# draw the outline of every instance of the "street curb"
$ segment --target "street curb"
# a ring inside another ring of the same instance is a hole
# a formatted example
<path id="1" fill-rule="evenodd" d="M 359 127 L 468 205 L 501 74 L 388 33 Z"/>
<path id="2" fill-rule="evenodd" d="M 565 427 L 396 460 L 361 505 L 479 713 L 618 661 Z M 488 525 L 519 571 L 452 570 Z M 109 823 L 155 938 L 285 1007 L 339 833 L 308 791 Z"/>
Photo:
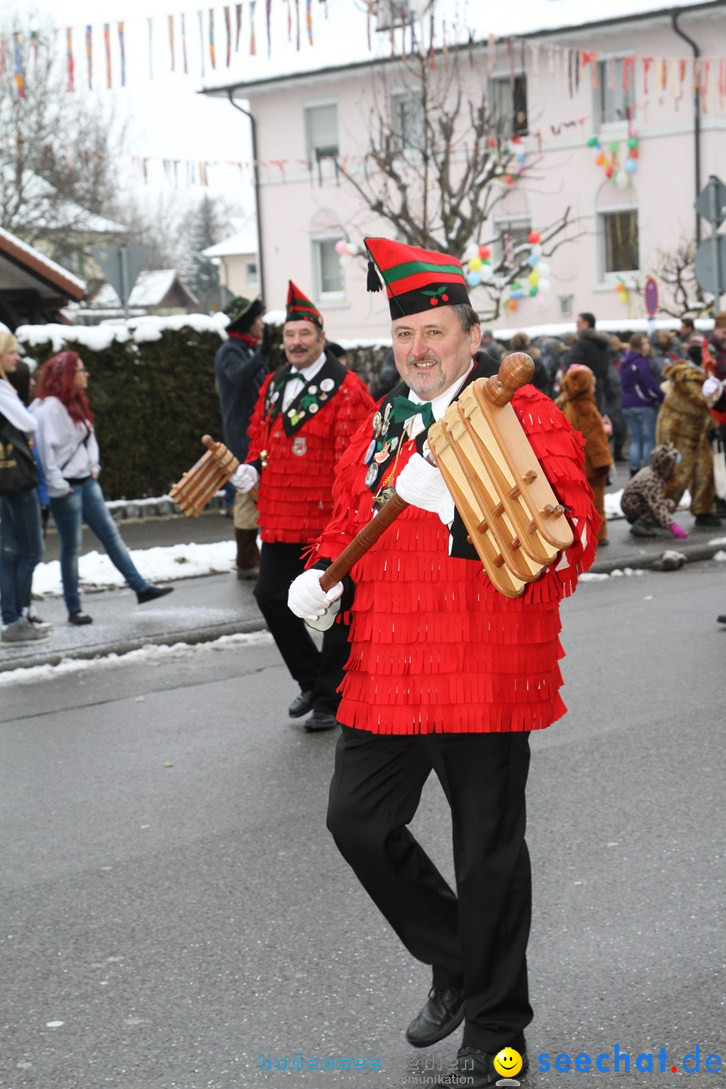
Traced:
<path id="1" fill-rule="evenodd" d="M 73 648 L 61 651 L 53 651 L 49 650 L 45 653 L 34 653 L 32 657 L 18 658 L 7 661 L 0 661 L 0 673 L 18 669 L 24 669 L 45 665 L 58 666 L 62 661 L 75 660 L 89 660 L 108 656 L 112 654 L 122 655 L 149 645 L 168 646 L 181 643 L 190 645 L 213 641 L 223 636 L 268 630 L 262 617 L 234 622 L 230 622 L 192 630 L 186 629 L 127 639 L 109 643 Z"/>
<path id="2" fill-rule="evenodd" d="M 685 546 L 675 540 L 672 544 L 657 552 L 648 551 L 627 553 L 616 558 L 608 559 L 596 559 L 590 568 L 588 573 L 603 574 L 609 574 L 616 570 L 621 570 L 625 568 L 638 569 L 652 569 L 661 559 L 664 551 L 676 551 L 685 556 L 686 562 L 698 562 L 710 559 L 720 551 L 726 551 L 726 547 L 723 543 Z"/>

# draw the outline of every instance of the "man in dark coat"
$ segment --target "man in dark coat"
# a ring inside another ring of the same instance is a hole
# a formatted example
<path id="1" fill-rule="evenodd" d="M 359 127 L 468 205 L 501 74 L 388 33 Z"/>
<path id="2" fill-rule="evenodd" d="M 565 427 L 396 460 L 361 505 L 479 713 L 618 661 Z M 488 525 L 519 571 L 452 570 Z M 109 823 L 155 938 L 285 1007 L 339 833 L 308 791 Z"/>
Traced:
<path id="1" fill-rule="evenodd" d="M 598 411 L 609 418 L 613 427 L 613 455 L 615 460 L 622 460 L 622 446 L 626 432 L 620 403 L 621 391 L 619 376 L 614 363 L 610 338 L 605 334 L 598 332 L 595 327 L 596 319 L 591 312 L 582 312 L 577 317 L 576 324 L 578 335 L 569 354 L 568 365 L 579 364 L 589 367 L 595 377 L 595 395 Z"/>
<path id="2" fill-rule="evenodd" d="M 246 460 L 249 444 L 247 430 L 266 372 L 266 353 L 262 338 L 264 329 L 262 299 L 251 300 L 238 295 L 225 307 L 224 312 L 230 319 L 227 331 L 228 338 L 217 351 L 215 359 L 215 375 L 222 417 L 225 444 L 242 463 Z M 257 545 L 257 514 L 255 499 L 249 494 L 237 494 L 234 508 L 234 523 L 237 548 L 236 563 L 238 578 L 256 578 L 258 574 L 259 556 Z"/>

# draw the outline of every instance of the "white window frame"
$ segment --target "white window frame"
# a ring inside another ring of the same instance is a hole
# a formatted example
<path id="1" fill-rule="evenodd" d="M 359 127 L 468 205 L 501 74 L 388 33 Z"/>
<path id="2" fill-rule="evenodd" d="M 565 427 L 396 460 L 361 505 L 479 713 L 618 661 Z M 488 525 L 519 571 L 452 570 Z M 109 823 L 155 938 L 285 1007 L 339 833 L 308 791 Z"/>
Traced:
<path id="1" fill-rule="evenodd" d="M 506 137 L 527 135 L 529 131 L 529 90 L 526 70 L 513 73 L 515 79 L 525 79 L 525 120 L 522 127 L 517 130 L 514 103 L 514 90 L 511 86 L 511 76 L 507 74 L 494 74 L 489 81 L 488 87 L 489 101 L 491 105 L 492 118 L 502 136 Z M 504 118 L 504 112 L 500 110 L 501 97 L 500 88 L 507 88 L 510 109 L 508 118 Z"/>
<path id="2" fill-rule="evenodd" d="M 408 90 L 401 88 L 392 90 L 389 96 L 390 131 L 396 136 L 402 151 L 409 153 L 421 153 L 425 138 L 425 118 L 422 100 Z M 414 126 L 418 128 L 413 140 L 410 133 L 407 133 L 405 118 L 400 109 L 410 103 L 413 106 L 418 108 L 419 116 L 414 119 Z"/>
<path id="3" fill-rule="evenodd" d="M 609 284 L 615 281 L 617 276 L 632 275 L 640 272 L 639 267 L 623 269 L 607 269 L 607 244 L 604 217 L 626 213 L 635 215 L 637 232 L 638 266 L 641 258 L 641 245 L 639 211 L 637 203 L 623 205 L 601 206 L 596 207 L 596 231 L 598 243 L 598 279 L 601 284 Z"/>
<path id="4" fill-rule="evenodd" d="M 593 102 L 593 117 L 595 130 L 599 132 L 614 132 L 627 130 L 629 118 L 632 117 L 637 105 L 636 85 L 633 70 L 633 81 L 626 92 L 622 93 L 622 67 L 625 59 L 635 59 L 619 57 L 601 57 L 597 62 L 597 70 L 598 86 L 592 88 Z M 601 106 L 602 95 L 609 79 L 609 72 L 611 61 L 615 64 L 616 82 L 616 91 L 619 90 L 622 100 L 621 111 L 625 116 L 606 119 L 604 118 Z"/>
<path id="5" fill-rule="evenodd" d="M 331 244 L 337 260 L 338 256 L 334 248 L 336 243 L 344 239 L 344 234 L 328 232 L 315 234 L 311 238 L 311 257 L 313 272 L 313 282 L 315 286 L 316 298 L 321 301 L 340 300 L 344 299 L 344 283 L 343 272 L 338 260 L 340 283 L 339 288 L 333 291 L 326 291 L 323 284 L 322 247 L 327 244 Z"/>
<path id="6" fill-rule="evenodd" d="M 525 238 L 515 245 L 522 245 L 526 239 L 526 235 L 532 231 L 532 216 L 526 213 L 520 213 L 509 215 L 496 215 L 492 217 L 492 223 L 494 238 L 492 248 L 494 259 L 493 263 L 496 267 L 504 257 L 504 246 L 501 240 L 506 228 L 526 232 Z"/>
<path id="7" fill-rule="evenodd" d="M 340 142 L 339 133 L 339 122 L 338 103 L 337 99 L 327 99 L 303 104 L 305 143 L 305 151 L 308 161 L 314 165 L 324 159 L 337 159 L 339 155 Z M 313 130 L 312 116 L 315 110 L 335 108 L 335 143 L 324 143 L 316 141 Z"/>
<path id="8" fill-rule="evenodd" d="M 259 273 L 257 260 L 249 259 L 245 261 L 245 279 L 247 284 L 251 286 L 258 284 Z"/>

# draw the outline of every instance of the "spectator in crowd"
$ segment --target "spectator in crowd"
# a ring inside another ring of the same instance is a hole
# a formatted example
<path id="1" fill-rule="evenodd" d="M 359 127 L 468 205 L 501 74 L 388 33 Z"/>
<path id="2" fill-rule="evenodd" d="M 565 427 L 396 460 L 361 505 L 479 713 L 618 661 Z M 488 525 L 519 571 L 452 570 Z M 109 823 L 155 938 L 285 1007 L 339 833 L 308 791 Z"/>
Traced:
<path id="1" fill-rule="evenodd" d="M 325 346 L 326 350 L 337 358 L 342 364 L 346 366 L 348 365 L 346 351 L 338 342 L 326 341 Z"/>
<path id="2" fill-rule="evenodd" d="M 545 367 L 542 361 L 541 352 L 532 342 L 527 333 L 517 332 L 510 338 L 509 347 L 509 352 L 524 352 L 532 358 L 535 366 L 532 383 L 537 389 L 549 396 L 549 378 Z"/>
<path id="3" fill-rule="evenodd" d="M 574 428 L 582 434 L 584 440 L 585 458 L 585 473 L 593 493 L 595 507 L 601 519 L 597 537 L 599 547 L 608 545 L 604 500 L 605 489 L 611 464 L 611 456 L 608 438 L 601 414 L 598 410 L 594 391 L 595 379 L 589 368 L 579 364 L 572 364 L 562 380 L 561 392 L 557 404 Z"/>
<path id="4" fill-rule="evenodd" d="M 675 507 L 674 501 L 666 496 L 666 487 L 681 456 L 676 447 L 671 444 L 660 444 L 653 449 L 650 464 L 639 470 L 624 487 L 621 499 L 621 508 L 630 526 L 630 533 L 636 537 L 656 537 L 658 528 L 669 530 L 675 538 L 684 539 L 689 535 L 673 518 Z"/>
<path id="5" fill-rule="evenodd" d="M 620 361 L 620 375 L 622 386 L 622 409 L 630 437 L 629 464 L 631 477 L 635 475 L 641 467 L 648 465 L 655 442 L 656 423 L 659 409 L 664 396 L 653 370 L 651 359 L 652 349 L 646 333 L 634 333 L 630 339 L 630 344 Z"/>
<path id="6" fill-rule="evenodd" d="M 675 343 L 675 334 L 668 330 L 661 329 L 656 331 L 651 340 L 652 352 L 650 357 L 651 367 L 657 379 L 662 380 L 663 373 L 666 367 L 680 358 L 678 354 L 674 349 Z"/>
<path id="7" fill-rule="evenodd" d="M 487 329 L 482 331 L 480 345 L 480 349 L 490 355 L 498 363 L 501 361 L 507 350 L 495 338 L 492 330 Z"/>
<path id="8" fill-rule="evenodd" d="M 691 497 L 691 511 L 695 517 L 695 525 L 701 527 L 720 527 L 721 523 L 716 514 L 713 462 L 708 435 L 714 425 L 702 387 L 707 375 L 701 366 L 702 346 L 694 341 L 688 349 L 690 359 L 670 364 L 664 372 L 667 383 L 666 393 L 658 415 L 656 430 L 657 444 L 672 443 L 682 456 L 667 484 L 666 494 L 677 507 L 685 490 L 689 490 Z"/>
<path id="9" fill-rule="evenodd" d="M 224 443 L 242 464 L 246 460 L 249 443 L 246 431 L 267 370 L 267 344 L 263 344 L 263 304 L 260 298 L 252 300 L 237 295 L 223 310 L 230 320 L 226 330 L 227 338 L 217 351 L 215 358 L 215 377 L 223 423 Z M 257 544 L 257 511 L 253 494 L 236 494 L 233 509 L 236 550 L 237 577 L 241 579 L 256 578 L 259 572 L 259 554 Z"/>
<path id="10" fill-rule="evenodd" d="M 78 565 L 83 521 L 104 546 L 111 561 L 135 593 L 138 604 L 144 604 L 172 592 L 172 587 L 152 586 L 137 570 L 115 523 L 109 514 L 98 479 L 100 471 L 100 455 L 94 427 L 94 416 L 87 398 L 88 373 L 80 356 L 75 351 L 62 351 L 47 361 L 41 370 L 36 399 L 31 407 L 37 421 L 38 447 L 50 501 L 51 512 L 60 540 L 60 561 L 64 600 L 71 625 L 84 625 L 92 622 L 92 617 L 81 610 Z"/>
<path id="11" fill-rule="evenodd" d="M 705 367 L 708 374 L 722 383 L 722 391 L 726 382 L 726 311 L 716 314 L 714 327 L 708 342 L 710 350 L 710 357 Z M 716 426 L 712 439 L 717 435 L 722 448 L 726 446 L 726 407 L 723 402 L 723 392 L 719 400 L 710 405 L 710 410 Z M 716 510 L 722 517 L 726 517 L 726 496 L 716 495 Z"/>
<path id="12" fill-rule="evenodd" d="M 384 358 L 379 376 L 372 389 L 372 397 L 377 401 L 389 393 L 400 381 L 400 377 L 396 369 L 394 357 L 393 349 L 389 349 Z"/>
<path id="13" fill-rule="evenodd" d="M 28 611 L 34 569 L 43 557 L 40 504 L 37 492 L 38 475 L 35 469 L 30 442 L 36 430 L 36 422 L 8 378 L 15 372 L 20 360 L 17 340 L 10 332 L 0 331 L 0 456 L 1 480 L 6 474 L 14 478 L 0 494 L 0 607 L 2 619 L 1 643 L 16 645 L 37 642 L 49 638 L 50 628 L 41 622 L 33 623 Z M 18 475 L 22 470 L 25 480 L 18 481 Z"/>
<path id="14" fill-rule="evenodd" d="M 283 347 L 287 362 L 264 381 L 250 423 L 248 461 L 236 472 L 232 482 L 243 493 L 259 486 L 258 510 L 262 543 L 259 578 L 253 593 L 288 670 L 301 689 L 289 708 L 290 717 L 297 718 L 311 712 L 303 727 L 309 732 L 333 729 L 340 697 L 337 691 L 348 655 L 347 626 L 338 623 L 323 636 L 322 652 L 317 647 L 303 621 L 292 615 L 287 607 L 287 591 L 293 579 L 305 569 L 304 550 L 326 523 L 332 508 L 331 492 L 335 467 L 350 439 L 374 404 L 358 375 L 344 367 L 324 345 L 323 318 L 312 302 L 290 281 L 283 335 Z"/>

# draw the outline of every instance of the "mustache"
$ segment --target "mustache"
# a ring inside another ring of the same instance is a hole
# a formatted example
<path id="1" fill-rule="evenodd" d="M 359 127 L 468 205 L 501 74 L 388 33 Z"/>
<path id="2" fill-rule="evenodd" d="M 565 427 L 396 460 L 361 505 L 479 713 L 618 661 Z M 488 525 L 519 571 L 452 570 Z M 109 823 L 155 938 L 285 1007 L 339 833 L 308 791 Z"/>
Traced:
<path id="1" fill-rule="evenodd" d="M 425 362 L 440 363 L 440 358 L 432 354 L 426 354 L 424 355 L 416 356 L 409 360 L 409 365 L 413 365 L 420 362 Z"/>

